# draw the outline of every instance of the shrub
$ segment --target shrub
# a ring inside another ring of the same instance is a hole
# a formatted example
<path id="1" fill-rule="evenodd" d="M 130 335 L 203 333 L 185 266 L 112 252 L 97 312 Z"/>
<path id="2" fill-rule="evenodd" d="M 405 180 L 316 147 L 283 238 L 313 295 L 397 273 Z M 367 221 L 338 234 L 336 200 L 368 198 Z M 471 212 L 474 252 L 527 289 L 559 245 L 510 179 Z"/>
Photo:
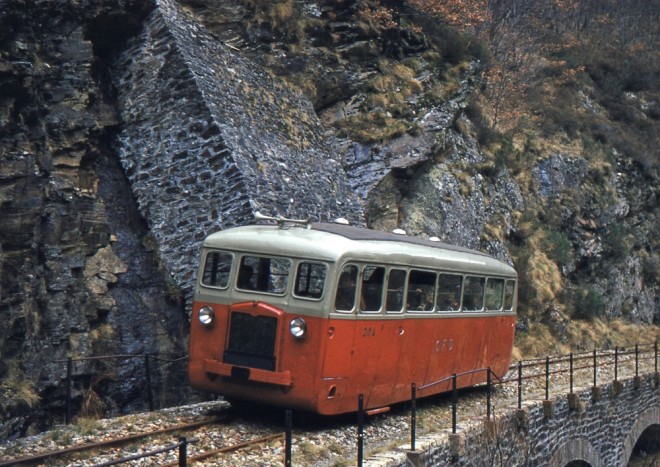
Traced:
<path id="1" fill-rule="evenodd" d="M 603 296 L 591 287 L 578 290 L 574 295 L 573 300 L 573 317 L 577 319 L 591 320 L 603 314 L 605 310 L 605 302 Z"/>
<path id="2" fill-rule="evenodd" d="M 630 250 L 633 246 L 634 238 L 625 224 L 621 222 L 613 223 L 608 234 L 605 238 L 605 241 L 609 248 L 611 255 L 616 258 L 619 258 L 629 254 Z"/>
<path id="3" fill-rule="evenodd" d="M 565 266 L 571 263 L 574 257 L 573 245 L 570 241 L 563 233 L 555 231 L 546 231 L 544 236 L 543 247 L 547 255 L 552 259 L 560 266 Z"/>

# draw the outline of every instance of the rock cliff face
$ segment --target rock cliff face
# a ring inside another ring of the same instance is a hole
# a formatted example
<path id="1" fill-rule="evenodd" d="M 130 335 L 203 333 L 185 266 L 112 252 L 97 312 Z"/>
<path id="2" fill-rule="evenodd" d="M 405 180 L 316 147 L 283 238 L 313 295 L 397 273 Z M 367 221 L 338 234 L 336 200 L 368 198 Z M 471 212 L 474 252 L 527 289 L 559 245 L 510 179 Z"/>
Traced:
<path id="1" fill-rule="evenodd" d="M 477 141 L 474 125 L 463 111 L 481 78 L 478 60 L 451 68 L 457 79 L 441 92 L 431 42 L 421 30 L 380 29 L 367 26 L 360 10 L 364 2 L 295 1 L 297 22 L 260 16 L 256 1 L 108 0 L 0 0 L 0 318 L 0 438 L 40 429 L 63 419 L 66 359 L 111 354 L 152 354 L 164 362 L 152 371 L 159 405 L 171 404 L 195 397 L 185 388 L 182 363 L 164 363 L 186 354 L 187 310 L 200 240 L 211 231 L 249 222 L 257 206 L 265 213 L 324 220 L 341 217 L 379 229 L 405 228 L 411 235 L 437 236 L 446 241 L 483 250 L 505 260 L 516 259 L 523 286 L 539 257 L 523 253 L 529 223 L 547 223 L 560 232 L 571 253 L 555 260 L 565 289 L 577 291 L 586 283 L 603 297 L 607 315 L 648 323 L 660 321 L 656 274 L 651 260 L 658 231 L 657 170 L 644 170 L 621 153 L 604 169 L 579 154 L 548 153 L 517 171 L 488 159 Z M 141 359 L 122 361 L 80 361 L 73 366 L 74 413 L 117 413 L 146 408 Z M 541 206 L 542 219 L 524 218 L 531 205 Z M 535 290 L 522 286 L 523 299 L 533 302 Z M 362 135 L 354 130 L 365 120 L 374 124 Z M 394 101 L 398 104 L 396 115 L 382 109 Z M 375 97 L 372 91 L 386 88 L 393 93 Z M 391 66 L 394 78 L 383 78 Z"/>
<path id="2" fill-rule="evenodd" d="M 53 421 L 61 421 L 64 405 L 66 364 L 59 360 L 108 354 L 153 353 L 168 358 L 185 354 L 186 319 L 179 300 L 167 292 L 171 289 L 143 217 L 138 213 L 128 181 L 112 146 L 119 129 L 119 115 L 108 80 L 103 77 L 101 56 L 113 42 L 119 43 L 138 30 L 153 6 L 145 2 L 5 2 L 0 3 L 0 243 L 0 314 L 3 324 L 0 334 L 1 363 L 0 435 L 6 436 L 49 425 Z M 86 401 L 88 410 L 105 409 L 109 414 L 144 407 L 142 362 L 77 362 L 74 366 L 74 406 L 79 409 Z M 182 366 L 153 375 L 162 384 L 182 380 Z M 169 384 L 175 390 L 156 395 L 171 404 L 185 392 Z M 89 405 L 98 393 L 104 393 L 105 407 Z"/>

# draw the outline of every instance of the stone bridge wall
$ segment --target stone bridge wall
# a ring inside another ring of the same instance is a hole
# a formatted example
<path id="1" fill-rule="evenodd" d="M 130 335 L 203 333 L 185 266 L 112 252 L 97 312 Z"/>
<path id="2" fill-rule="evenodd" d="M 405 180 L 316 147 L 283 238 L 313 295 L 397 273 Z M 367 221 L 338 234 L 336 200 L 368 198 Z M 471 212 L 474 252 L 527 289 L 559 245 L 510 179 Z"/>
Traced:
<path id="1" fill-rule="evenodd" d="M 311 105 L 304 97 L 277 81 L 254 63 L 236 54 L 221 42 L 213 38 L 172 0 L 157 0 L 155 9 L 145 23 L 145 27 L 113 66 L 122 123 L 117 146 L 141 213 L 147 222 L 165 266 L 187 293 L 192 287 L 199 244 L 207 234 L 227 227 L 249 223 L 257 209 L 265 214 L 327 221 L 341 216 L 359 224 L 364 223 L 361 205 L 349 187 L 344 171 L 333 150 L 333 142 L 326 134 Z"/>
<path id="2" fill-rule="evenodd" d="M 490 421 L 476 421 L 459 425 L 456 435 L 446 431 L 437 435 L 418 439 L 416 452 L 406 451 L 405 445 L 400 452 L 380 454 L 364 463 L 368 466 L 473 466 L 482 465 L 513 466 L 566 466 L 569 462 L 579 460 L 594 466 L 626 466 L 636 442 L 647 428 L 654 427 L 660 433 L 660 375 L 652 374 L 616 382 L 593 389 L 576 389 L 573 394 L 558 396 L 550 401 L 527 402 L 520 411 L 514 408 Z"/>

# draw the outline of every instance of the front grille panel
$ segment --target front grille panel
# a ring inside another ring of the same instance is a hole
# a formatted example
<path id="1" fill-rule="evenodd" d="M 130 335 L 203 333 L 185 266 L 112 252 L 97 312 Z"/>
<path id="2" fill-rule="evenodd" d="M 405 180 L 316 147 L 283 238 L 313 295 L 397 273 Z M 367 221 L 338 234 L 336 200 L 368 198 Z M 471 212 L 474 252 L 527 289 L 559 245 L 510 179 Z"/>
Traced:
<path id="1" fill-rule="evenodd" d="M 229 341 L 223 357 L 223 363 L 274 371 L 276 366 L 275 357 L 275 346 L 278 318 L 266 316 L 253 316 L 246 313 L 232 312 L 230 318 Z"/>

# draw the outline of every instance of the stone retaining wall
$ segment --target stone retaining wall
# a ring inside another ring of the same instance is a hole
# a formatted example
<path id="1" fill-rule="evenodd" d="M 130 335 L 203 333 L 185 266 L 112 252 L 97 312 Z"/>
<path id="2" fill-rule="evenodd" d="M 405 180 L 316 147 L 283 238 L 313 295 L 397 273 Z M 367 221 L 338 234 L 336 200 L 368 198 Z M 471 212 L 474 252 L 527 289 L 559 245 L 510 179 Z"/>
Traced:
<path id="1" fill-rule="evenodd" d="M 660 375 L 652 374 L 612 383 L 598 388 L 578 389 L 572 394 L 558 396 L 549 401 L 528 402 L 519 410 L 513 406 L 507 413 L 487 421 L 475 421 L 459 424 L 456 435 L 447 430 L 434 435 L 417 439 L 417 451 L 409 451 L 410 446 L 401 446 L 399 451 L 379 454 L 367 460 L 364 464 L 371 467 L 400 466 L 466 466 L 489 465 L 516 466 L 563 466 L 578 459 L 593 466 L 626 466 L 634 446 L 644 430 L 652 426 L 660 426 Z"/>
<path id="2" fill-rule="evenodd" d="M 175 3 L 169 0 L 159 0 L 144 29 L 115 64 L 115 81 L 122 121 L 122 130 L 118 142 L 123 165 L 131 182 L 133 193 L 155 239 L 164 263 L 179 284 L 188 292 L 192 289 L 198 248 L 202 239 L 213 231 L 250 222 L 257 209 L 268 215 L 326 220 L 342 217 L 360 225 L 364 222 L 361 205 L 349 187 L 343 169 L 333 153 L 333 141 L 328 139 L 310 104 L 304 97 L 289 89 L 252 63 L 209 35 Z"/>

